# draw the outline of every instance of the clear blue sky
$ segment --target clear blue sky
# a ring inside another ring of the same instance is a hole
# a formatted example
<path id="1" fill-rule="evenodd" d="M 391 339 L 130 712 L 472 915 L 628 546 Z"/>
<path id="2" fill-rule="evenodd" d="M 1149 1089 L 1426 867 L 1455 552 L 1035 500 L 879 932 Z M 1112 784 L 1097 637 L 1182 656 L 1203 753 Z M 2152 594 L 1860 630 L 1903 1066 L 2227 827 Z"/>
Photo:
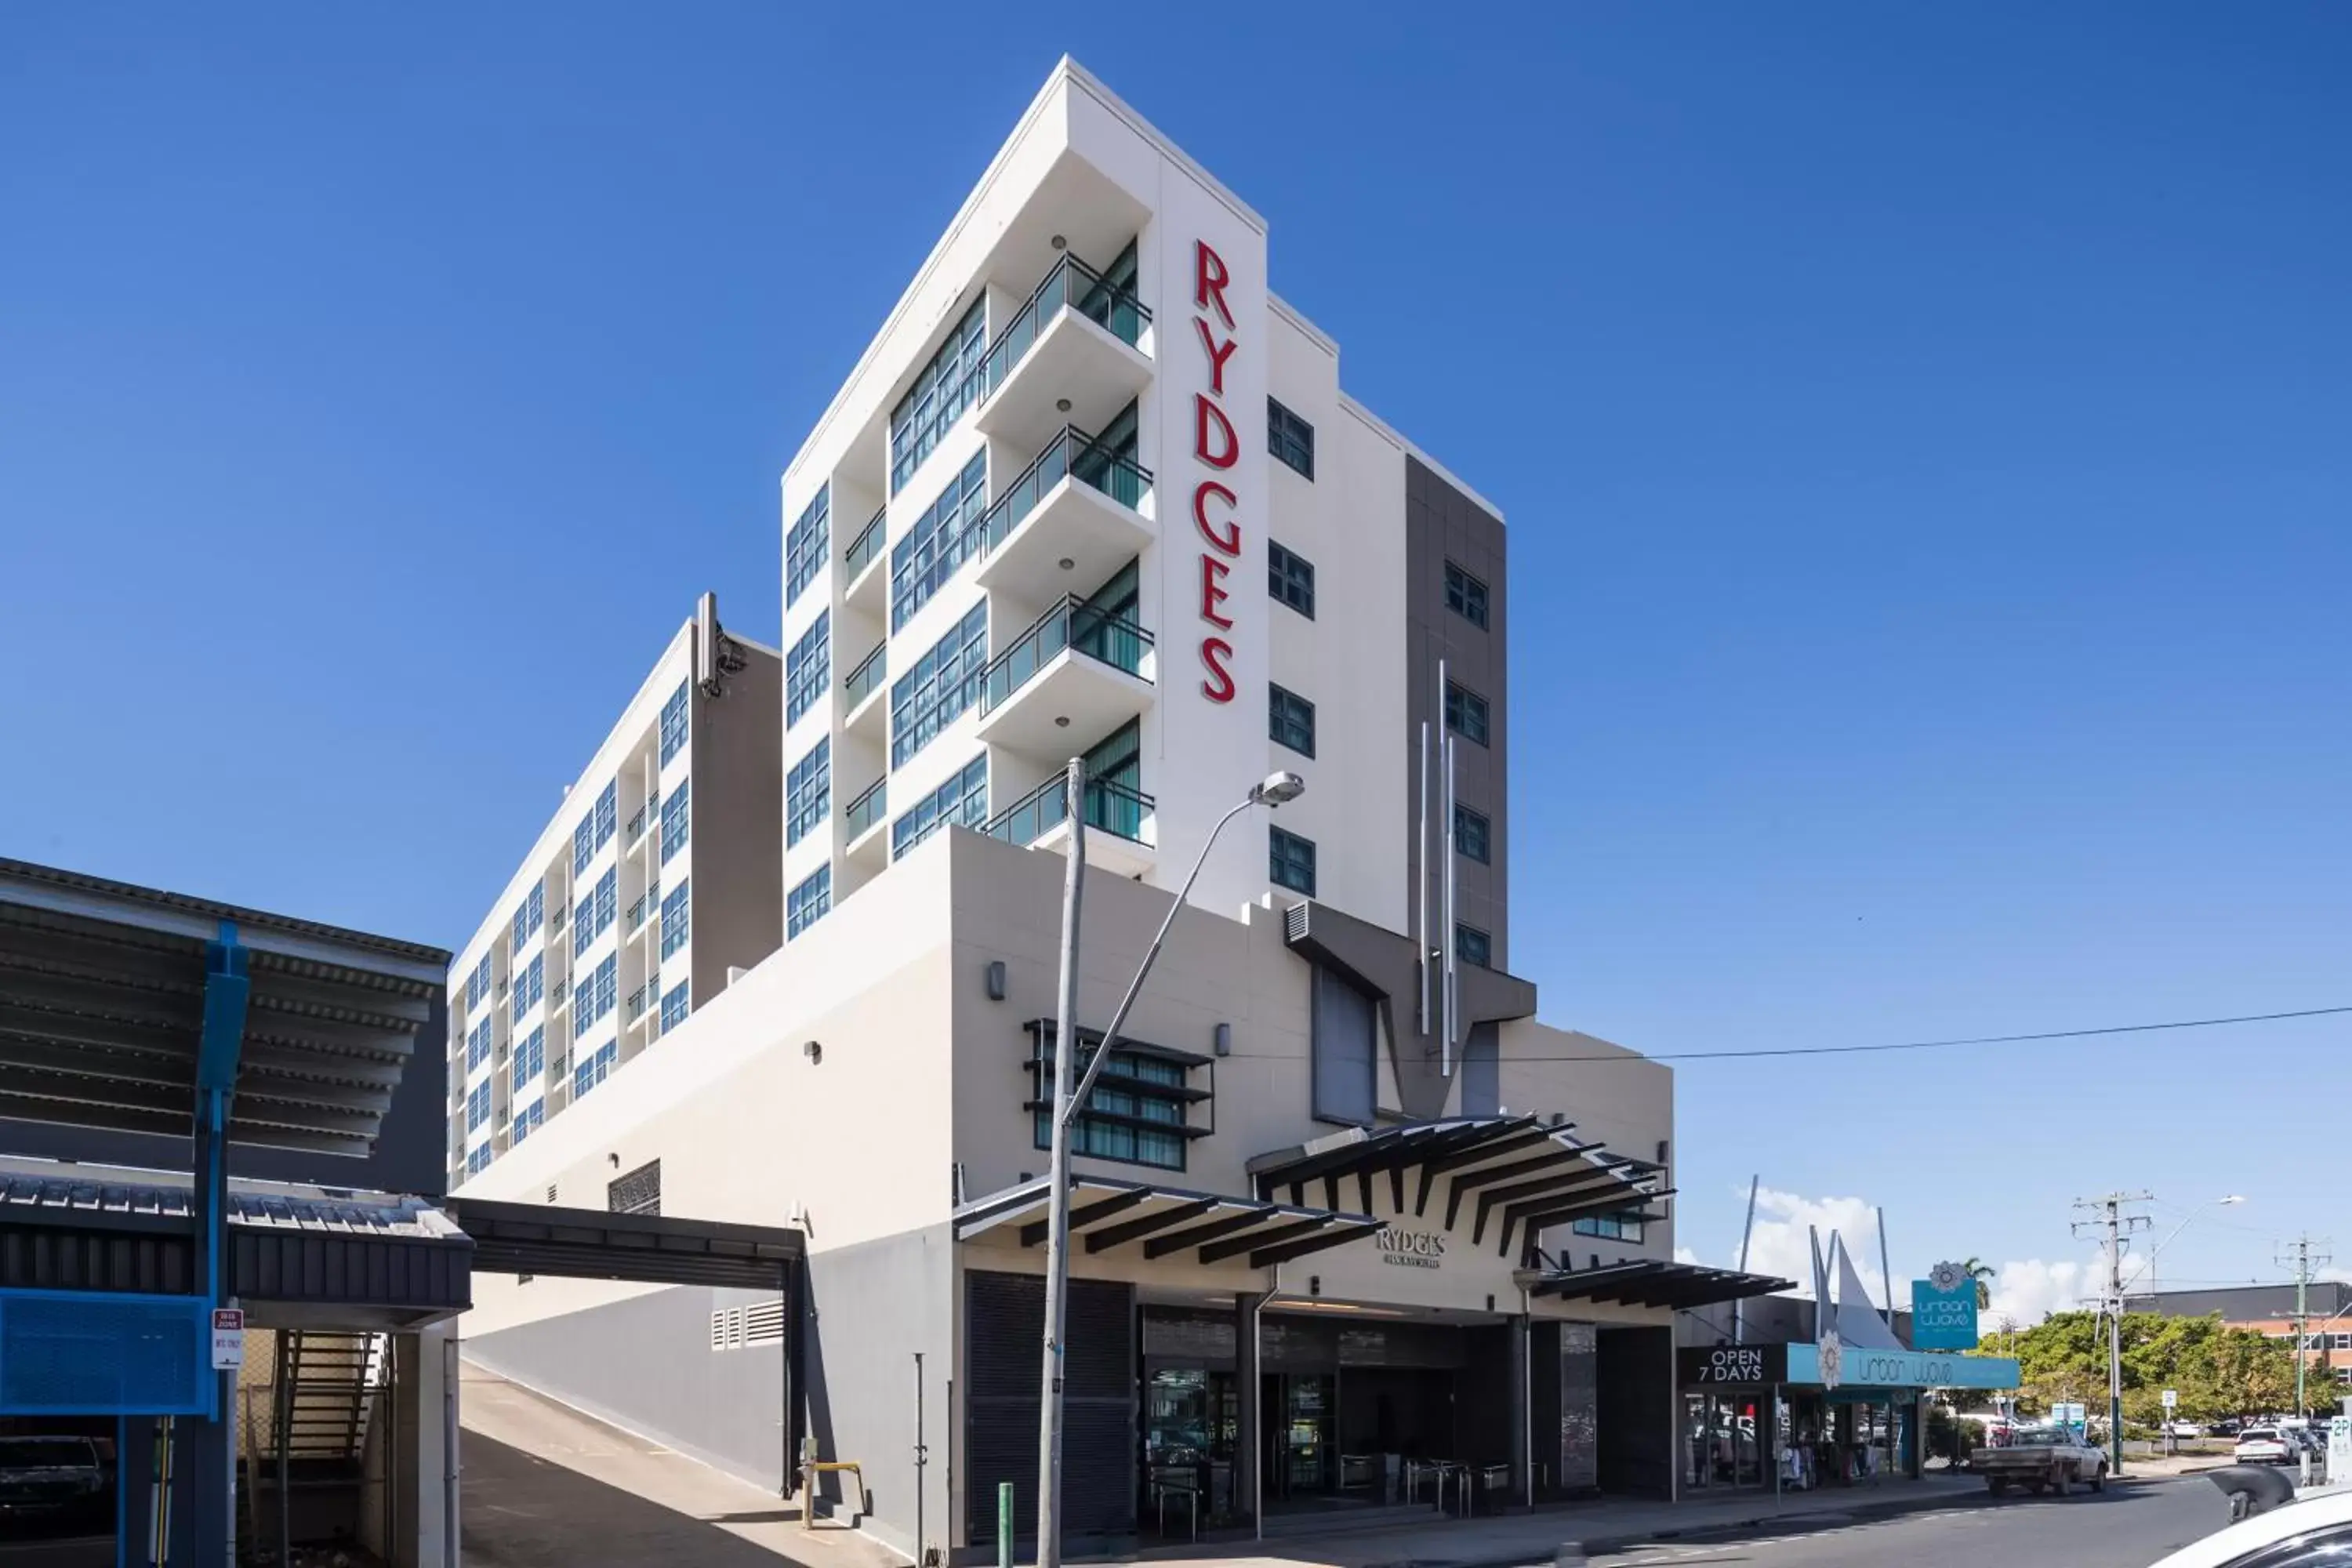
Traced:
<path id="1" fill-rule="evenodd" d="M 1181 27 L 1167 8 L 862 6 L 824 24 L 808 5 L 110 8 L 25 3 L 0 10 L 0 851 L 457 944 L 699 589 L 757 636 L 778 620 L 778 472 L 1055 58 L 1069 49 L 1271 218 L 1275 285 L 1344 344 L 1350 388 L 1508 511 L 1514 543 L 1515 966 L 1541 982 L 1550 1017 L 1661 1052 L 1967 1035 L 2352 1003 L 2352 8 L 2269 5 L 1539 5 L 1507 21 L 1462 7 L 1259 6 Z M 2352 1026 L 2342 1020 L 2095 1046 L 1685 1068 L 1680 1094 L 1684 1239 L 1713 1260 L 1732 1247 L 1744 1181 L 1887 1204 L 1902 1274 L 1945 1252 L 2063 1259 L 2067 1199 L 2112 1185 L 2252 1200 L 2166 1255 L 2184 1278 L 2268 1273 L 2267 1230 L 2330 1230 L 2352 1258 L 2352 1208 L 2330 1163 L 2352 1093 Z"/>

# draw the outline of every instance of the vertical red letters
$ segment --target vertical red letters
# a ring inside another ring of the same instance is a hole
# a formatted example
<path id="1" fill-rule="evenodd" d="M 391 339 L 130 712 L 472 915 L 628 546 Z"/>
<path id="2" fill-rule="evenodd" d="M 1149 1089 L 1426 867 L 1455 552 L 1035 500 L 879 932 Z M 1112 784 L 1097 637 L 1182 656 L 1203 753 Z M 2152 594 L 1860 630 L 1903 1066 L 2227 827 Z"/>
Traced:
<path id="1" fill-rule="evenodd" d="M 1194 394 L 1195 458 L 1210 468 L 1222 471 L 1235 468 L 1241 450 L 1236 430 L 1221 405 L 1225 392 L 1225 369 L 1237 349 L 1237 339 L 1228 335 L 1221 344 L 1206 313 L 1213 309 L 1230 334 L 1236 325 L 1224 296 L 1232 279 L 1223 260 L 1205 241 L 1196 240 L 1195 274 L 1196 333 L 1208 363 L 1209 390 Z M 1207 478 L 1196 485 L 1191 508 L 1197 531 L 1214 552 L 1200 556 L 1200 616 L 1218 633 L 1233 630 L 1234 619 L 1219 608 L 1233 596 L 1223 584 L 1231 568 L 1220 556 L 1240 558 L 1242 540 L 1235 491 L 1215 478 Z M 1206 675 L 1200 689 L 1210 702 L 1231 703 L 1238 690 L 1231 668 L 1234 647 L 1224 637 L 1211 634 L 1200 643 L 1200 655 Z M 1207 510 L 1212 499 L 1223 503 L 1223 516 L 1213 521 Z"/>

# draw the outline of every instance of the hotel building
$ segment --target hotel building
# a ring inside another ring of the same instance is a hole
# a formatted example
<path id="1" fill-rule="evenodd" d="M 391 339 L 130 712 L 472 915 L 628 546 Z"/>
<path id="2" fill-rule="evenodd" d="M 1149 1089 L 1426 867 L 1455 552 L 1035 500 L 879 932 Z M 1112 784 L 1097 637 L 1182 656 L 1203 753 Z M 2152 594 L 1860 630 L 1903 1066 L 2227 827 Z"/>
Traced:
<path id="1" fill-rule="evenodd" d="M 780 915 L 706 977 L 714 915 L 697 911 L 689 1013 L 620 1040 L 608 1084 L 576 1102 L 520 1141 L 492 1142 L 459 1195 L 797 1227 L 806 1268 L 786 1292 L 546 1279 L 479 1284 L 466 1353 L 499 1373 L 734 1471 L 786 1489 L 800 1442 L 864 1467 L 863 1527 L 919 1562 L 985 1557 L 1009 1481 L 1017 1534 L 1034 1531 L 1046 1155 L 1067 818 L 1062 764 L 1087 762 L 1078 1050 L 1087 1058 L 1195 861 L 1201 877 L 1076 1126 L 1065 1529 L 1104 1542 L 1369 1511 L 1675 1489 L 1675 1310 L 1781 1285 L 1673 1262 L 1673 1075 L 1627 1048 L 1536 1022 L 1537 987 L 1510 972 L 1507 544 L 1499 511 L 1341 389 L 1338 345 L 1268 290 L 1266 221 L 1093 79 L 1066 60 L 1049 78 L 782 476 L 782 637 L 772 758 L 782 783 L 764 836 L 697 825 L 695 879 L 769 856 Z M 668 776 L 631 740 L 608 746 L 573 795 L 618 776 L 622 816 Z M 555 823 L 509 896 L 580 879 L 577 808 Z M 1275 772 L 1304 779 L 1295 802 L 1236 809 Z M 461 960 L 502 973 L 499 921 Z M 722 727 L 755 701 L 747 684 L 716 710 Z"/>

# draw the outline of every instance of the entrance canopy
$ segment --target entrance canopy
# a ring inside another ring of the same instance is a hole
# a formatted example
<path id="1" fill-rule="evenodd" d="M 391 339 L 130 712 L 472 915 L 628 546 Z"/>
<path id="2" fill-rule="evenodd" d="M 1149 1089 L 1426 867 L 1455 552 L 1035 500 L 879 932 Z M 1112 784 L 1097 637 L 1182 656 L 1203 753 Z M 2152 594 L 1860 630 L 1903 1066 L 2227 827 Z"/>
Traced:
<path id="1" fill-rule="evenodd" d="M 473 1243 L 476 1269 L 487 1272 L 772 1290 L 804 1256 L 804 1237 L 798 1229 L 459 1197 L 445 1200 L 449 1215 Z"/>
<path id="2" fill-rule="evenodd" d="M 1143 1258 L 1155 1259 L 1191 1250 L 1203 1266 L 1244 1255 L 1249 1268 L 1262 1268 L 1344 1244 L 1383 1229 L 1387 1222 L 1365 1215 L 1227 1196 L 1090 1176 L 1072 1180 L 1070 1229 L 1090 1255 L 1123 1247 L 1139 1247 Z M 1047 1237 L 1051 1179 L 1038 1178 L 971 1203 L 954 1211 L 955 1235 L 960 1242 L 1015 1226 L 1023 1247 L 1041 1246 Z"/>
<path id="3" fill-rule="evenodd" d="M 19 861 L 0 859 L 0 1117 L 122 1131 L 188 1136 L 196 1112 L 200 1068 L 216 1088 L 235 1087 L 226 1132 L 230 1143 L 364 1156 L 373 1149 L 405 1066 L 441 1004 L 448 955 L 442 951 Z"/>
<path id="4" fill-rule="evenodd" d="M 1481 1246 L 1494 1221 L 1499 1254 L 1508 1257 L 1516 1227 L 1526 1248 L 1544 1228 L 1592 1214 L 1640 1214 L 1645 1201 L 1670 1194 L 1659 1165 L 1619 1155 L 1572 1137 L 1572 1124 L 1546 1124 L 1532 1115 L 1467 1118 L 1375 1128 L 1357 1128 L 1258 1156 L 1247 1167 L 1262 1197 L 1286 1187 L 1293 1203 L 1301 1201 L 1310 1183 L 1320 1182 L 1327 1203 L 1337 1207 L 1343 1183 L 1351 1183 L 1362 1208 L 1370 1209 L 1375 1177 L 1386 1177 L 1394 1211 L 1403 1213 L 1410 1185 L 1414 1216 L 1423 1216 L 1444 1181 L 1445 1228 L 1453 1230 L 1465 1207 L 1475 1205 L 1470 1242 Z"/>
<path id="5" fill-rule="evenodd" d="M 1530 1296 L 1684 1310 L 1792 1289 L 1792 1280 L 1670 1261 L 1651 1259 L 1628 1261 L 1583 1270 L 1563 1270 L 1543 1274 L 1527 1282 Z"/>

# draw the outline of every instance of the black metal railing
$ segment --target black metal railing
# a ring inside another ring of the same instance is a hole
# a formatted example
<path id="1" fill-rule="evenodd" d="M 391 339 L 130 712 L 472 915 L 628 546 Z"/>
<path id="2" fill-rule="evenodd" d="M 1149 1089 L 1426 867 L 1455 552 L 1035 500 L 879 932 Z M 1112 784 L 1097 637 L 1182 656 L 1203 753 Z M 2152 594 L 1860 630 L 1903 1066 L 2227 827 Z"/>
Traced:
<path id="1" fill-rule="evenodd" d="M 981 552 L 984 554 L 995 549 L 1066 476 L 1077 478 L 1132 510 L 1139 510 L 1152 484 L 1152 476 L 1126 451 L 1104 443 L 1075 426 L 1066 426 L 999 495 L 982 517 Z"/>
<path id="2" fill-rule="evenodd" d="M 845 575 L 846 581 L 855 582 L 866 567 L 880 557 L 884 541 L 887 506 L 877 511 L 871 520 L 849 543 L 845 555 Z"/>
<path id="3" fill-rule="evenodd" d="M 1133 842 L 1149 845 L 1147 821 L 1154 812 L 1154 797 L 1129 785 L 1109 779 L 1092 779 L 1085 786 L 1085 812 L 1087 826 Z M 1029 846 L 1068 819 L 1066 778 L 1058 773 L 987 823 L 985 832 L 1017 845 Z"/>
<path id="4" fill-rule="evenodd" d="M 887 640 L 878 644 L 845 679 L 845 710 L 854 710 L 869 696 L 881 688 L 887 673 Z"/>
<path id="5" fill-rule="evenodd" d="M 1075 650 L 1120 671 L 1143 679 L 1142 663 L 1145 651 L 1153 646 L 1152 635 L 1136 622 L 1098 608 L 1071 595 L 1049 609 L 985 668 L 981 700 L 983 716 L 1003 703 L 1065 649 Z"/>
<path id="6" fill-rule="evenodd" d="M 1076 256 L 1066 253 L 1055 263 L 1017 313 L 992 342 L 985 363 L 984 395 L 999 387 L 1065 308 L 1088 318 L 1130 347 L 1139 347 L 1142 328 L 1152 317 L 1129 287 L 1111 284 Z"/>
<path id="7" fill-rule="evenodd" d="M 864 833 L 882 821 L 886 811 L 887 774 L 877 780 L 847 803 L 845 812 L 847 839 L 854 842 Z"/>

